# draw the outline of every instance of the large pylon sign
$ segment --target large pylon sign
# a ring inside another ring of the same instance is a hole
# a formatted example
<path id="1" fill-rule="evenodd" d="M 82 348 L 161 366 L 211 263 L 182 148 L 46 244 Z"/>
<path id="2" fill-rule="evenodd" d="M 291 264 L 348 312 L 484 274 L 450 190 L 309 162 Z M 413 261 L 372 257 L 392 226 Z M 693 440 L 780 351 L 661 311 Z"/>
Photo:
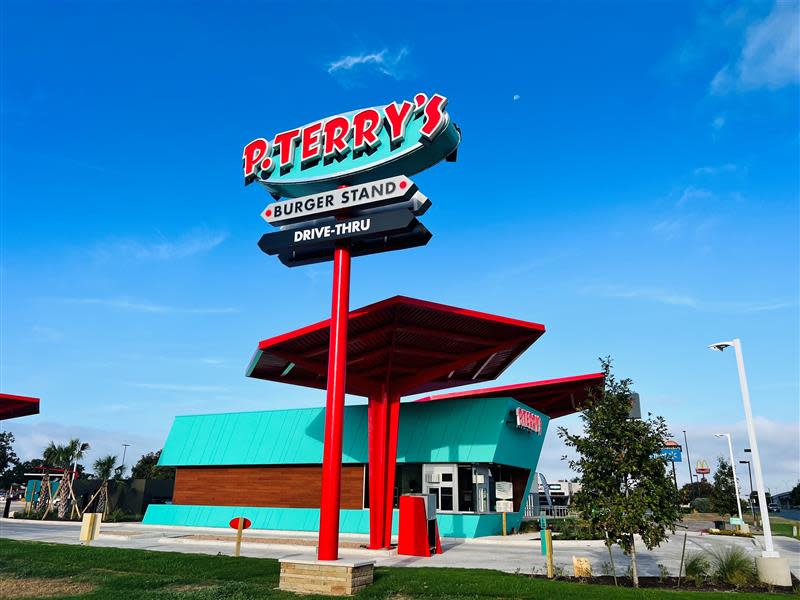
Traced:
<path id="1" fill-rule="evenodd" d="M 336 115 L 276 134 L 270 139 L 258 137 L 245 146 L 242 157 L 245 185 L 258 181 L 277 200 L 262 210 L 262 218 L 281 230 L 263 235 L 259 242 L 260 249 L 290 267 L 333 260 L 333 281 L 329 347 L 318 554 L 319 560 L 337 560 L 338 552 L 344 401 L 346 378 L 351 257 L 426 245 L 432 235 L 417 218 L 432 204 L 408 177 L 447 159 L 454 162 L 461 135 L 446 109 L 447 98 L 439 94 L 417 93 L 413 99 Z M 394 461 L 384 459 L 396 451 L 396 427 L 376 426 L 397 421 L 400 393 L 384 388 L 370 398 L 371 430 L 370 446 L 382 446 L 381 470 Z M 380 514 L 381 527 L 373 537 L 371 520 L 371 548 L 387 547 L 390 541 L 385 534 L 385 518 L 391 526 L 391 505 Z M 393 473 L 378 480 L 386 487 L 392 483 Z M 383 489 L 380 498 L 392 496 Z M 370 457 L 370 473 L 376 467 Z"/>

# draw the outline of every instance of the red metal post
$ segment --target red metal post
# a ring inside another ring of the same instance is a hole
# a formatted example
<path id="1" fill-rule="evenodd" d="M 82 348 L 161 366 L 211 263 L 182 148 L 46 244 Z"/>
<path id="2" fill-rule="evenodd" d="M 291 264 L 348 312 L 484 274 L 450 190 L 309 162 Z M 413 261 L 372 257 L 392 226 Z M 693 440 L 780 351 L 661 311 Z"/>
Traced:
<path id="1" fill-rule="evenodd" d="M 385 481 L 385 453 L 387 396 L 384 389 L 382 388 L 369 396 L 368 401 L 369 492 L 370 524 L 370 549 L 380 549 L 385 547 L 384 539 Z"/>
<path id="2" fill-rule="evenodd" d="M 386 432 L 385 478 L 385 501 L 383 531 L 384 547 L 388 549 L 391 545 L 391 534 L 392 528 L 397 448 L 399 425 L 399 418 L 400 398 L 399 394 L 389 392 L 387 396 L 386 419 L 387 417 Z"/>
<path id="3" fill-rule="evenodd" d="M 370 528 L 370 549 L 388 548 L 391 544 L 391 529 L 393 517 L 393 506 L 400 395 L 382 388 L 369 397 L 368 412 Z"/>
<path id="4" fill-rule="evenodd" d="M 347 338 L 349 302 L 350 265 L 351 259 L 349 247 L 342 246 L 336 248 L 334 254 L 332 306 L 327 383 L 326 413 L 322 473 L 322 482 L 318 552 L 318 560 L 338 560 L 339 529 L 344 402 L 346 384 Z"/>

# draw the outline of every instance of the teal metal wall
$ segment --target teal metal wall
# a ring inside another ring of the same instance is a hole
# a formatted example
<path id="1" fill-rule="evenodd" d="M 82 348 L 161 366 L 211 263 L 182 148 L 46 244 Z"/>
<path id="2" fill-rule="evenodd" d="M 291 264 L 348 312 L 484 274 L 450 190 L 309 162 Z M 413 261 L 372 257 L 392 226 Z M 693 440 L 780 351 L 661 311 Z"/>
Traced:
<path id="1" fill-rule="evenodd" d="M 489 398 L 485 399 L 453 400 L 400 404 L 397 463 L 493 463 L 530 469 L 530 473 L 523 498 L 527 498 L 550 419 L 534 410 L 543 419 L 541 435 L 518 429 L 509 423 L 511 411 L 518 407 L 532 410 L 510 398 Z M 158 464 L 172 466 L 262 465 L 277 464 L 321 464 L 324 428 L 324 408 L 232 413 L 176 417 Z M 233 507 L 170 505 L 150 505 L 143 521 L 147 524 L 226 527 L 231 517 L 244 515 L 252 520 L 254 528 L 282 530 L 317 531 L 320 512 L 316 509 L 255 507 Z M 501 518 L 500 514 L 439 514 L 440 534 L 450 537 L 474 537 L 501 533 Z M 367 406 L 346 406 L 343 448 L 343 463 L 367 463 Z M 341 531 L 347 533 L 369 533 L 368 510 L 342 510 L 341 515 Z M 524 502 L 519 512 L 508 516 L 507 528 L 518 528 L 524 511 Z"/>
<path id="2" fill-rule="evenodd" d="M 151 525 L 213 527 L 228 528 L 230 520 L 236 517 L 245 516 L 251 520 L 253 529 L 316 532 L 319 524 L 319 509 L 290 508 L 207 506 L 183 505 L 149 505 L 143 523 Z M 440 513 L 437 517 L 440 533 L 444 537 L 473 538 L 501 533 L 502 519 L 501 514 L 448 514 Z M 369 510 L 340 510 L 340 533 L 369 534 Z M 507 526 L 509 530 L 518 528 L 522 514 L 507 514 Z M 397 534 L 398 512 L 395 508 L 392 529 L 393 536 Z"/>

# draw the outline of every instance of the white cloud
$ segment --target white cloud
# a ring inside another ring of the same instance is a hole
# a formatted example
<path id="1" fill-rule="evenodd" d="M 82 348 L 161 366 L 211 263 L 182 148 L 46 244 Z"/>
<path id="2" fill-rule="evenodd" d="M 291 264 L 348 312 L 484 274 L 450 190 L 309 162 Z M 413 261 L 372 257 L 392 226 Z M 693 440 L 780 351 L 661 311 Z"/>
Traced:
<path id="1" fill-rule="evenodd" d="M 150 303 L 146 301 L 138 301 L 125 298 L 67 298 L 63 300 L 70 303 L 88 305 L 96 305 L 125 311 L 150 313 L 159 314 L 180 314 L 203 315 L 226 314 L 238 313 L 238 309 L 232 307 L 216 308 L 185 308 L 162 305 Z"/>
<path id="2" fill-rule="evenodd" d="M 91 447 L 82 463 L 88 470 L 97 458 L 109 454 L 116 455 L 121 461 L 123 441 L 132 445 L 128 448 L 126 462 L 129 469 L 142 454 L 160 449 L 165 439 L 163 435 L 144 435 L 127 431 L 103 429 L 70 424 L 47 422 L 40 422 L 38 417 L 30 417 L 23 419 L 3 422 L 3 428 L 13 433 L 15 437 L 14 450 L 23 461 L 41 457 L 43 449 L 52 441 L 62 443 L 74 437 L 90 443 Z M 165 427 L 169 425 L 169 421 L 165 421 Z"/>
<path id="3" fill-rule="evenodd" d="M 358 72 L 367 70 L 373 72 L 377 72 L 395 79 L 402 79 L 404 75 L 401 63 L 410 52 L 405 46 L 395 53 L 391 53 L 386 49 L 374 52 L 344 56 L 332 62 L 327 65 L 327 72 L 332 75 L 337 76 L 342 80 L 348 83 L 352 83 L 352 76 Z"/>
<path id="4" fill-rule="evenodd" d="M 732 163 L 727 163 L 719 166 L 707 166 L 696 168 L 693 172 L 695 176 L 708 175 L 717 175 L 723 173 L 737 172 L 738 166 Z"/>
<path id="5" fill-rule="evenodd" d="M 328 69 L 328 73 L 333 73 L 340 70 L 350 70 L 360 65 L 380 65 L 384 63 L 386 53 L 385 49 L 379 52 L 357 55 L 347 55 L 329 64 Z"/>
<path id="6" fill-rule="evenodd" d="M 521 99 L 521 96 L 518 94 L 514 94 L 512 98 L 515 101 L 517 101 Z"/>
<path id="7" fill-rule="evenodd" d="M 227 237 L 227 233 L 198 229 L 173 239 L 169 239 L 160 234 L 157 239 L 147 240 L 128 238 L 121 238 L 111 239 L 99 244 L 91 252 L 96 259 L 103 260 L 123 258 L 124 259 L 165 261 L 180 259 L 209 252 L 224 242 Z"/>
<path id="8" fill-rule="evenodd" d="M 788 1 L 776 1 L 772 11 L 763 19 L 751 25 L 746 31 L 744 45 L 737 60 L 726 65 L 718 71 L 711 83 L 711 92 L 717 94 L 723 94 L 732 91 L 745 91 L 763 88 L 773 90 L 800 82 L 800 15 L 797 2 Z"/>
<path id="9" fill-rule="evenodd" d="M 714 198 L 714 194 L 708 190 L 689 185 L 683 190 L 677 202 L 678 207 L 684 206 L 687 203 Z"/>
<path id="10" fill-rule="evenodd" d="M 685 230 L 687 225 L 684 219 L 678 218 L 670 218 L 657 222 L 652 229 L 653 233 L 667 241 L 672 240 L 680 236 Z"/>
<path id="11" fill-rule="evenodd" d="M 798 306 L 796 301 L 732 302 L 719 302 L 702 300 L 692 295 L 656 287 L 615 285 L 599 285 L 597 286 L 588 286 L 582 289 L 584 294 L 613 299 L 624 299 L 648 301 L 666 305 L 689 308 L 701 311 L 734 314 L 746 314 L 781 310 Z"/>

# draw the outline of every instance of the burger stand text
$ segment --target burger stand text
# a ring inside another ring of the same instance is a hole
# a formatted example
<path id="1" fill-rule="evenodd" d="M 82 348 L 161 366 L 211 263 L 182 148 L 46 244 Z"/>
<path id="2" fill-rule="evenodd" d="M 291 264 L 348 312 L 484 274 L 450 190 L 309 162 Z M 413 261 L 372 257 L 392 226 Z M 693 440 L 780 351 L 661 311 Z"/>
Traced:
<path id="1" fill-rule="evenodd" d="M 445 160 L 453 162 L 462 136 L 446 110 L 447 97 L 420 93 L 412 99 L 334 116 L 276 134 L 271 141 L 258 137 L 245 146 L 242 156 L 245 184 L 260 182 L 276 201 L 268 205 L 260 216 L 280 231 L 264 234 L 258 243 L 260 249 L 290 267 L 333 260 L 333 280 L 321 492 L 318 560 L 331 561 L 338 559 L 343 424 L 349 303 L 350 257 L 426 245 L 432 234 L 417 220 L 432 204 L 408 177 Z M 386 443 L 372 438 L 369 443 Z"/>

